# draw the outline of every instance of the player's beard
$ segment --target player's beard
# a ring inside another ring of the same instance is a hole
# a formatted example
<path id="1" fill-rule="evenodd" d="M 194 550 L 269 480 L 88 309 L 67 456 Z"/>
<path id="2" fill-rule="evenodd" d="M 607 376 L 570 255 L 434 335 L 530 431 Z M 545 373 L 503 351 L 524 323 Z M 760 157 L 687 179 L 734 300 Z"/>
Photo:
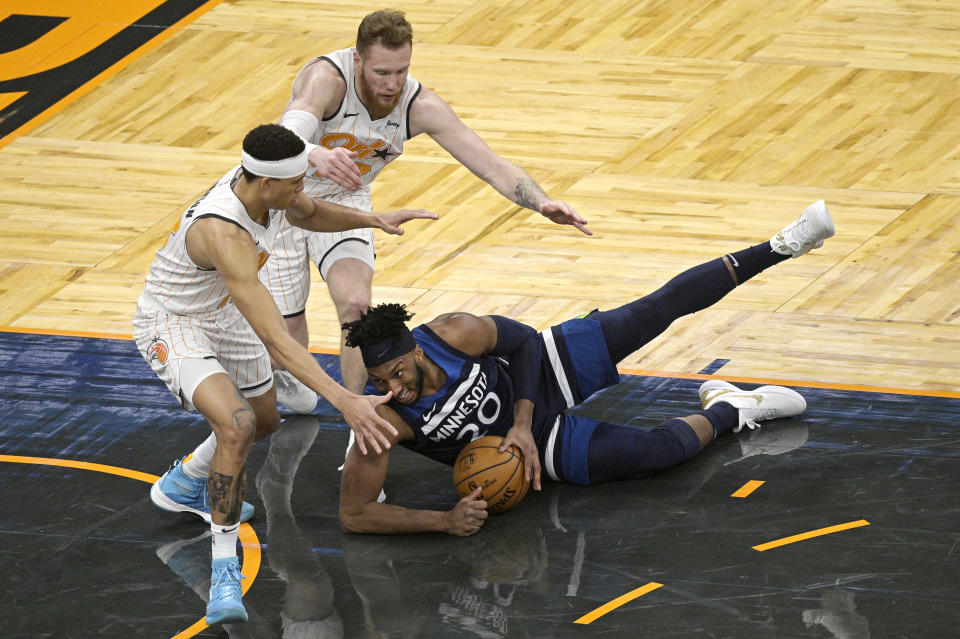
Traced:
<path id="1" fill-rule="evenodd" d="M 361 76 L 359 84 L 359 96 L 363 104 L 367 107 L 368 111 L 373 119 L 380 119 L 387 116 L 398 104 L 402 95 L 402 91 L 398 92 L 390 102 L 385 102 L 379 95 L 375 94 Z"/>
<path id="2" fill-rule="evenodd" d="M 419 365 L 415 363 L 414 365 L 417 371 L 418 377 L 416 381 L 416 396 L 414 401 L 418 401 L 422 397 L 424 384 L 424 371 Z"/>

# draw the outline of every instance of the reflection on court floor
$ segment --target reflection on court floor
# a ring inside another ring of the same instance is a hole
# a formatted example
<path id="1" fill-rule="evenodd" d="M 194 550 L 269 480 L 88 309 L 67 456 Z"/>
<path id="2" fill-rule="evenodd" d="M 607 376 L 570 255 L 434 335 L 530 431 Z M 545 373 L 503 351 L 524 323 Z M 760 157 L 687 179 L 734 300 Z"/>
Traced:
<path id="1" fill-rule="evenodd" d="M 836 637 L 951 637 L 960 619 L 953 604 L 960 598 L 960 499 L 957 495 L 960 399 L 801 387 L 810 409 L 799 419 L 774 422 L 760 431 L 722 437 L 688 464 L 651 479 L 588 487 L 550 483 L 511 512 L 494 518 L 475 537 L 343 535 L 337 521 L 338 472 L 347 436 L 345 425 L 326 403 L 312 416 L 290 418 L 276 436 L 255 446 L 249 468 L 248 500 L 257 507 L 254 529 L 262 562 L 246 598 L 251 623 L 224 628 L 190 628 L 202 617 L 209 578 L 209 532 L 196 519 L 155 510 L 142 481 L 94 469 L 17 462 L 14 456 L 66 459 L 160 475 L 178 452 L 188 449 L 207 434 L 203 420 L 180 410 L 128 341 L 0 332 L 0 484 L 4 493 L 0 540 L 5 575 L 0 623 L 8 637 L 310 637 L 637 637 Z M 593 398 L 577 411 L 643 428 L 697 407 L 697 380 L 625 376 L 623 383 Z M 385 487 L 391 501 L 406 506 L 448 508 L 456 501 L 448 468 L 398 449 Z M 319 355 L 321 362 L 336 375 L 335 357 Z M 755 547 L 821 530 L 759 551 Z"/>

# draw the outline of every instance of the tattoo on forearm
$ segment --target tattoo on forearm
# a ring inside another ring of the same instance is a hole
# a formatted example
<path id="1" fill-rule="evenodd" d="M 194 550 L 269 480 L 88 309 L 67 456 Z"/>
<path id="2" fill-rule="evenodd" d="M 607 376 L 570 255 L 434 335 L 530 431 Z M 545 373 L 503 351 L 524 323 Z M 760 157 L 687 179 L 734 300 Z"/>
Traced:
<path id="1" fill-rule="evenodd" d="M 542 200 L 548 199 L 545 193 L 539 185 L 531 179 L 527 178 L 519 178 L 515 189 L 514 198 L 515 203 L 538 212 L 540 210 L 539 205 Z"/>

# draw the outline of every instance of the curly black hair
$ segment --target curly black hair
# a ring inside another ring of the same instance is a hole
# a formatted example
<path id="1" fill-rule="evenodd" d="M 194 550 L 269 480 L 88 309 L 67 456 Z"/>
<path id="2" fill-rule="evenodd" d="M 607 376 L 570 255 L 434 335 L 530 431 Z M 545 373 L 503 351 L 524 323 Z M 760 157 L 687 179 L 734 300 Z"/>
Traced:
<path id="1" fill-rule="evenodd" d="M 304 151 L 305 145 L 302 139 L 294 132 L 278 124 L 262 124 L 249 131 L 243 141 L 242 147 L 244 151 L 259 160 L 268 161 L 280 160 L 296 156 Z M 258 177 L 243 167 L 244 177 L 251 179 Z"/>
<path id="2" fill-rule="evenodd" d="M 346 344 L 351 347 L 358 347 L 370 344 L 374 344 L 398 335 L 408 330 L 404 323 L 412 318 L 413 314 L 408 312 L 405 305 L 397 303 L 382 303 L 374 307 L 369 307 L 365 313 L 361 313 L 360 319 L 342 324 L 341 328 L 347 331 Z"/>

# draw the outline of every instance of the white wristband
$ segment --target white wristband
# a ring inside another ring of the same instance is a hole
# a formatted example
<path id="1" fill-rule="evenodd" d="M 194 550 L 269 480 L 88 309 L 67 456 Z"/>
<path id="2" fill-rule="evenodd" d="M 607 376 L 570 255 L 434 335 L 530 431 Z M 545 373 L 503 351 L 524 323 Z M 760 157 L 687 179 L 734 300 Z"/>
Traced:
<path id="1" fill-rule="evenodd" d="M 316 134 L 319 127 L 319 122 L 315 115 L 306 111 L 297 109 L 293 109 L 284 112 L 280 119 L 279 124 L 292 131 L 302 138 L 304 142 L 310 144 Z"/>

